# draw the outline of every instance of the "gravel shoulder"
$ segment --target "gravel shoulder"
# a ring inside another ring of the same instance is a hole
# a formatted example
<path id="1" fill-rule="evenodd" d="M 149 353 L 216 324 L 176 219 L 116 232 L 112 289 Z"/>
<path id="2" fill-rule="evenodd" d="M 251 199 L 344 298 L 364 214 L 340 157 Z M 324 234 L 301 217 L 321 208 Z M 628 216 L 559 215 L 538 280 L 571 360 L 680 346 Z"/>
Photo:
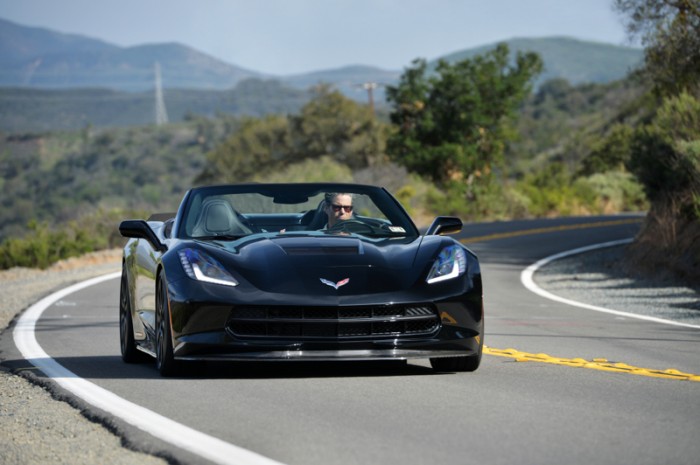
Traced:
<path id="1" fill-rule="evenodd" d="M 0 464 L 62 464 L 91 465 L 102 463 L 121 465 L 164 465 L 167 461 L 151 455 L 134 451 L 125 446 L 121 438 L 113 433 L 105 426 L 89 419 L 78 409 L 65 402 L 57 400 L 60 396 L 22 376 L 10 373 L 4 366 L 0 369 Z M 0 326 L 3 338 L 12 337 L 7 328 L 17 314 L 42 298 L 69 285 L 97 276 L 120 270 L 121 250 L 111 250 L 98 252 L 60 262 L 46 270 L 16 268 L 0 272 L 0 286 L 2 290 L 2 302 L 0 306 Z"/>
<path id="2" fill-rule="evenodd" d="M 549 263 L 534 274 L 534 281 L 541 287 L 558 296 L 585 303 L 615 310 L 670 320 L 688 324 L 700 325 L 700 287 L 694 288 L 682 285 L 667 276 L 650 277 L 639 274 L 625 266 L 626 246 L 616 246 L 567 257 Z"/>
<path id="3" fill-rule="evenodd" d="M 51 393 L 47 388 L 33 384 L 30 379 L 0 368 L 0 448 L 2 455 L 0 463 L 15 464 L 93 464 L 97 463 L 154 465 L 168 463 L 161 458 L 132 450 L 104 425 L 90 420 L 89 415 L 60 400 L 60 395 Z M 535 274 L 535 281 L 542 287 L 555 294 L 574 300 L 622 311 L 633 312 L 700 325 L 700 290 L 678 285 L 663 279 L 652 279 L 638 276 L 620 266 L 625 252 L 624 247 L 615 247 L 581 254 L 552 262 Z M 0 272 L 0 283 L 3 298 L 0 308 L 0 326 L 3 338 L 10 337 L 5 331 L 16 315 L 41 298 L 57 290 L 92 277 L 120 270 L 121 250 L 99 252 L 60 262 L 46 270 L 38 270 L 17 268 Z"/>

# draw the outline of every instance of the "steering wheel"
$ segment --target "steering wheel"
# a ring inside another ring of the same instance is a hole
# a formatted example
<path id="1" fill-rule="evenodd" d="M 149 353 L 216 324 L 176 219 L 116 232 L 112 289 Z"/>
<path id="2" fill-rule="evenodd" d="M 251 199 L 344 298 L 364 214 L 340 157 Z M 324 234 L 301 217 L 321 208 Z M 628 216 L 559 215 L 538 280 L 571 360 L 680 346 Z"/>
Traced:
<path id="1" fill-rule="evenodd" d="M 369 225 L 361 221 L 354 219 L 350 219 L 344 220 L 338 222 L 331 227 L 328 228 L 327 231 L 332 233 L 337 232 L 345 232 L 361 234 L 370 234 L 374 232 L 374 229 Z"/>

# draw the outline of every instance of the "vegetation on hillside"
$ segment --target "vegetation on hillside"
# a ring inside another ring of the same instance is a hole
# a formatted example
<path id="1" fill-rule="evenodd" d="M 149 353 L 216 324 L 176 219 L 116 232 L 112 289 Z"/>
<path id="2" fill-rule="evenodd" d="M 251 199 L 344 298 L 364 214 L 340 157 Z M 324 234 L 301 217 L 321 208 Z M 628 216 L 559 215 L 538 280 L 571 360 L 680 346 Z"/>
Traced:
<path id="1" fill-rule="evenodd" d="M 44 90 L 24 88 L 0 88 L 0 129 L 10 132 L 41 132 L 61 130 L 69 131 L 76 130 L 89 126 L 97 128 L 127 127 L 152 124 L 155 116 L 153 92 L 134 93 L 104 89 Z M 171 121 L 181 122 L 194 114 L 212 117 L 218 114 L 258 117 L 271 114 L 296 112 L 309 98 L 308 92 L 287 87 L 277 81 L 249 79 L 228 90 L 169 89 L 164 91 L 167 113 Z"/>
<path id="2" fill-rule="evenodd" d="M 455 214 L 470 222 L 489 219 L 621 212 L 651 209 L 646 226 L 638 241 L 639 256 L 658 267 L 669 257 L 688 276 L 698 276 L 700 239 L 700 107 L 697 82 L 683 60 L 672 60 L 687 49 L 688 21 L 696 21 L 697 10 L 687 10 L 647 30 L 647 47 L 660 47 L 666 59 L 659 63 L 648 53 L 644 71 L 614 83 L 573 85 L 561 79 L 545 82 L 532 94 L 528 88 L 542 66 L 536 55 L 519 54 L 513 59 L 504 45 L 484 55 L 439 65 L 432 74 L 421 59 L 405 70 L 397 86 L 388 90 L 391 113 L 375 115 L 370 109 L 327 86 L 321 86 L 295 110 L 245 118 L 224 114 L 200 116 L 190 111 L 184 122 L 166 125 L 103 129 L 86 126 L 82 131 L 0 134 L 0 240 L 1 268 L 17 265 L 45 266 L 58 258 L 123 243 L 116 230 L 119 220 L 129 216 L 145 218 L 154 211 L 173 211 L 186 189 L 195 184 L 250 181 L 307 181 L 332 180 L 386 185 L 423 225 L 436 214 Z M 654 76 L 656 66 L 678 73 L 680 88 Z M 663 0 L 618 0 L 623 11 L 650 3 L 667 5 Z M 678 34 L 678 50 L 663 41 Z M 697 55 L 688 55 L 697 65 Z"/>
<path id="3" fill-rule="evenodd" d="M 426 61 L 418 60 L 404 72 L 398 85 L 387 89 L 388 98 L 393 107 L 390 117 L 394 129 L 388 142 L 389 156 L 408 169 L 428 178 L 446 193 L 436 201 L 444 205 L 441 209 L 463 216 L 487 216 L 497 212 L 489 209 L 498 205 L 493 199 L 502 196 L 501 183 L 505 166 L 504 151 L 506 144 L 513 138 L 512 125 L 516 110 L 529 91 L 532 78 L 541 71 L 542 63 L 539 57 L 532 53 L 518 53 L 512 65 L 508 46 L 502 44 L 491 52 L 452 64 L 440 60 L 434 74 L 428 74 Z"/>
<path id="4" fill-rule="evenodd" d="M 616 8 L 627 17 L 628 32 L 633 35 L 640 35 L 645 46 L 645 65 L 641 75 L 650 83 L 651 90 L 646 96 L 647 102 L 645 118 L 625 129 L 620 127 L 615 136 L 627 150 L 604 151 L 597 157 L 601 160 L 622 160 L 641 182 L 652 205 L 643 230 L 632 248 L 636 266 L 652 270 L 669 269 L 696 284 L 700 281 L 700 3 L 696 0 L 615 0 Z"/>
<path id="5" fill-rule="evenodd" d="M 387 118 L 376 118 L 368 108 L 327 87 L 318 87 L 312 100 L 295 113 L 254 118 L 240 118 L 221 114 L 213 118 L 189 115 L 185 122 L 158 127 L 152 126 L 105 129 L 88 128 L 74 132 L 10 134 L 0 136 L 1 207 L 0 252 L 5 258 L 0 267 L 33 264 L 40 267 L 88 249 L 110 247 L 123 243 L 116 230 L 119 220 L 129 216 L 145 218 L 154 211 L 173 211 L 187 188 L 195 184 L 250 181 L 309 181 L 332 180 L 384 185 L 395 193 L 421 225 L 437 214 L 456 213 L 468 220 L 508 217 L 524 217 L 564 213 L 615 211 L 639 207 L 611 189 L 607 178 L 593 178 L 589 187 L 580 187 L 568 193 L 574 203 L 587 205 L 585 209 L 572 209 L 551 195 L 541 196 L 546 183 L 556 193 L 552 180 L 568 185 L 569 169 L 555 177 L 537 173 L 552 162 L 541 153 L 563 153 L 578 119 L 594 119 L 604 102 L 619 99 L 620 85 L 585 87 L 560 86 L 551 96 L 547 86 L 524 103 L 505 133 L 518 136 L 518 141 L 503 142 L 495 156 L 503 188 L 491 196 L 483 195 L 465 206 L 464 201 L 451 201 L 449 190 L 389 159 L 386 146 L 394 127 Z M 538 137 L 539 124 L 555 128 L 560 137 Z M 576 106 L 570 117 L 560 108 L 568 102 L 585 101 L 589 105 Z M 600 192 L 608 199 L 618 199 L 614 205 L 605 210 Z M 635 182 L 625 179 L 630 191 L 634 191 Z M 512 149 L 520 144 L 529 150 Z M 558 127 L 554 122 L 569 121 Z"/>

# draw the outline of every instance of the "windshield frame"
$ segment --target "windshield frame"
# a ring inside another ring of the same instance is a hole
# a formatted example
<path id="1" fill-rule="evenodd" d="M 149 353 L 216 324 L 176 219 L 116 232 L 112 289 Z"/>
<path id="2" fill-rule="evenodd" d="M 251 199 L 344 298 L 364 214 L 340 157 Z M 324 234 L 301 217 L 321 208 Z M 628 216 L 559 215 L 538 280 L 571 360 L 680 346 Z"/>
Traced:
<path id="1" fill-rule="evenodd" d="M 344 183 L 277 183 L 273 184 L 253 183 L 208 186 L 193 188 L 186 193 L 181 203 L 173 230 L 175 238 L 202 240 L 187 231 L 193 227 L 192 209 L 201 207 L 203 200 L 209 197 L 213 197 L 240 194 L 257 194 L 276 200 L 275 204 L 286 205 L 302 204 L 310 198 L 327 192 L 348 193 L 367 197 L 397 231 L 404 231 L 394 235 L 398 237 L 418 237 L 420 233 L 410 216 L 403 207 L 385 188 L 367 185 Z M 313 229 L 307 230 L 293 230 L 295 234 L 318 231 Z M 262 233 L 266 234 L 273 231 L 254 231 L 244 236 Z M 252 213 L 251 217 L 257 215 L 261 216 L 265 213 Z M 208 236 L 205 240 L 218 240 Z M 305 211 L 299 211 L 297 215 L 302 215 Z M 285 233 L 282 229 L 276 232 Z M 375 236 L 367 235 L 370 239 Z"/>

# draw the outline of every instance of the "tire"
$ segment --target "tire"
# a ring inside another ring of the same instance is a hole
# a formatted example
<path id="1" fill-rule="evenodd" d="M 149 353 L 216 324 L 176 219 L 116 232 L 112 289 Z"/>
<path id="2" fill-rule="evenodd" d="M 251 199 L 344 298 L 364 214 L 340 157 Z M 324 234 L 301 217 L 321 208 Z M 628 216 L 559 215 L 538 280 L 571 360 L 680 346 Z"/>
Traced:
<path id="1" fill-rule="evenodd" d="M 123 266 L 120 289 L 119 321 L 120 333 L 120 340 L 121 356 L 124 363 L 141 363 L 147 360 L 149 356 L 138 350 L 135 340 L 131 308 L 131 300 L 127 275 Z"/>
<path id="2" fill-rule="evenodd" d="M 481 353 L 470 356 L 438 358 L 431 358 L 430 361 L 431 367 L 438 372 L 473 372 L 479 367 L 481 358 Z"/>
<path id="3" fill-rule="evenodd" d="M 438 372 L 471 372 L 475 371 L 479 368 L 483 351 L 484 330 L 483 319 L 482 321 L 481 330 L 479 340 L 479 346 L 477 352 L 472 355 L 460 357 L 430 358 L 431 367 Z"/>
<path id="4" fill-rule="evenodd" d="M 156 367 L 162 376 L 166 377 L 178 374 L 180 370 L 180 365 L 174 358 L 173 352 L 172 333 L 170 319 L 167 288 L 161 272 L 156 280 L 156 342 Z"/>

